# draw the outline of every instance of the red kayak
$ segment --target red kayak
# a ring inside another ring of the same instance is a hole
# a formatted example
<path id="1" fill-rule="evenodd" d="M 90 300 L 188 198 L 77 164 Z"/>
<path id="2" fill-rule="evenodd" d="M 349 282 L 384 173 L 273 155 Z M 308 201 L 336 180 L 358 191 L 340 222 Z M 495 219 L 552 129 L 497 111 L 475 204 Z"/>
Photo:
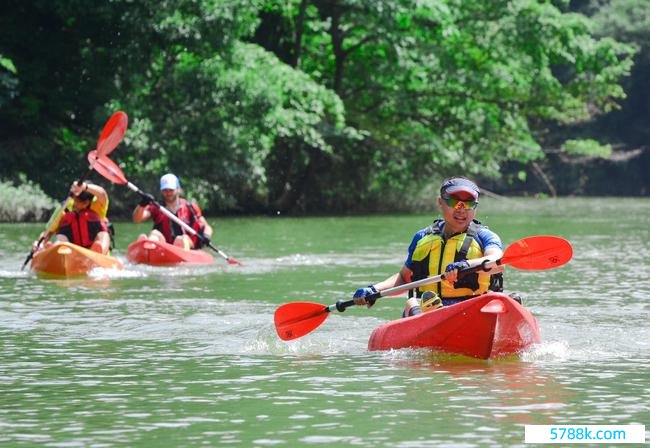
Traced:
<path id="1" fill-rule="evenodd" d="M 182 263 L 203 264 L 210 264 L 214 262 L 214 258 L 209 254 L 201 250 L 186 250 L 168 243 L 155 241 L 144 238 L 140 238 L 128 246 L 127 251 L 127 259 L 134 263 L 144 264 L 158 266 L 168 266 Z"/>
<path id="2" fill-rule="evenodd" d="M 529 311 L 504 293 L 488 293 L 451 306 L 418 315 L 389 322 L 375 329 L 371 335 L 368 345 L 369 350 L 384 350 L 406 348 L 425 348 L 482 359 L 490 359 L 519 353 L 532 344 L 541 342 L 540 332 L 535 318 Z"/>

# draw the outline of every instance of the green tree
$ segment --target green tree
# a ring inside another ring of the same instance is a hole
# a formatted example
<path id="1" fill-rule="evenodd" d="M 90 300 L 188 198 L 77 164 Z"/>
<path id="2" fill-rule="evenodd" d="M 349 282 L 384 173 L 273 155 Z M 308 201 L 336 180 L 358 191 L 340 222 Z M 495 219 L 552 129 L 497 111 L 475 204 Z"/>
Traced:
<path id="1" fill-rule="evenodd" d="M 15 81 L 8 90 L 0 84 L 0 96 L 11 99 L 0 103 L 0 176 L 15 177 L 16 173 L 23 172 L 42 186 L 46 192 L 59 196 L 64 192 L 70 179 L 78 175 L 84 164 L 85 153 L 95 145 L 99 130 L 110 113 L 103 107 L 106 102 L 120 94 L 120 87 L 116 82 L 116 72 L 127 69 L 129 62 L 138 58 L 129 47 L 134 40 L 130 38 L 129 29 L 123 26 L 120 17 L 134 7 L 131 2 L 97 3 L 89 7 L 84 1 L 64 0 L 55 2 L 34 0 L 29 2 L 5 0 L 0 18 L 0 53 L 10 60 L 15 68 Z"/>
<path id="2" fill-rule="evenodd" d="M 620 142 L 625 142 L 625 146 L 635 149 L 640 148 L 648 149 L 647 145 L 650 140 L 650 129 L 647 118 L 650 114 L 650 91 L 648 87 L 648 74 L 650 70 L 650 0 L 612 0 L 596 10 L 593 17 L 598 35 L 605 36 L 628 43 L 638 49 L 633 70 L 629 79 L 624 80 L 624 85 L 629 93 L 627 100 L 623 102 L 621 110 L 609 115 L 597 124 L 603 128 Z"/>
<path id="3" fill-rule="evenodd" d="M 650 1 L 646 0 L 583 0 L 571 2 L 571 9 L 591 17 L 593 34 L 601 39 L 614 39 L 636 49 L 634 64 L 629 76 L 619 81 L 627 94 L 609 113 L 599 114 L 591 119 L 552 127 L 547 134 L 545 151 L 547 155 L 545 161 L 531 164 L 533 175 L 523 187 L 533 191 L 543 189 L 561 194 L 587 194 L 598 195 L 625 194 L 630 195 L 647 194 L 650 188 L 646 173 L 650 167 L 650 153 L 647 146 L 650 135 L 647 118 L 650 113 L 650 93 L 647 88 L 647 80 L 650 69 L 649 45 L 650 35 L 647 24 Z M 526 168 L 519 165 L 514 171 Z M 571 141 L 577 137 L 580 141 Z"/>
<path id="4" fill-rule="evenodd" d="M 337 92 L 344 102 L 349 124 L 368 134 L 366 144 L 376 149 L 370 160 L 362 160 L 359 172 L 372 174 L 367 187 L 379 191 L 385 185 L 423 184 L 433 175 L 455 171 L 496 176 L 502 163 L 509 160 L 524 162 L 544 158 L 544 148 L 556 149 L 563 144 L 548 140 L 547 132 L 550 125 L 583 121 L 610 110 L 624 95 L 620 82 L 630 71 L 632 49 L 611 39 L 594 37 L 589 19 L 582 15 L 562 12 L 553 3 L 527 0 L 484 2 L 439 2 L 427 3 L 407 1 L 381 2 L 366 0 L 291 1 L 287 7 L 275 9 L 288 16 L 282 28 L 303 23 L 304 30 L 287 33 L 287 38 L 302 36 L 302 46 L 281 43 L 276 50 L 287 60 L 300 60 L 299 67 Z M 603 149 L 592 142 L 571 147 Z M 286 54 L 286 48 L 301 48 L 301 54 Z M 297 20 L 303 10 L 306 19 Z"/>
<path id="5" fill-rule="evenodd" d="M 612 109 L 624 96 L 620 80 L 630 72 L 632 47 L 593 34 L 593 22 L 582 14 L 562 12 L 554 2 L 526 0 L 483 2 L 436 2 L 353 0 L 240 0 L 116 1 L 93 4 L 73 0 L 20 2 L 9 0 L 0 20 L 0 146 L 0 177 L 23 171 L 50 193 L 61 191 L 61 179 L 77 176 L 86 152 L 94 146 L 99 128 L 114 109 L 123 108 L 130 116 L 129 132 L 115 157 L 129 177 L 151 191 L 163 170 L 179 173 L 185 188 L 211 211 L 342 211 L 404 204 L 433 179 L 455 171 L 496 177 L 504 162 L 541 160 L 548 151 L 597 152 L 608 148 L 590 135 L 555 134 L 556 127 L 589 120 Z M 132 199 L 124 190 L 115 192 L 113 206 L 129 208 Z"/>

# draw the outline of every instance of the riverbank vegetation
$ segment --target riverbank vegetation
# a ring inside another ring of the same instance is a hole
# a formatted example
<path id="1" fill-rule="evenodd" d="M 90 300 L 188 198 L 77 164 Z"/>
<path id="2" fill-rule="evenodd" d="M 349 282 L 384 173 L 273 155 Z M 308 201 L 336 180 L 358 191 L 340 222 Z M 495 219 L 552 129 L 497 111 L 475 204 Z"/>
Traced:
<path id="1" fill-rule="evenodd" d="M 43 221 L 48 219 L 52 211 L 56 207 L 56 203 L 43 192 L 39 186 L 28 180 L 24 176 L 20 176 L 16 185 L 10 182 L 0 182 L 0 222 L 20 222 Z"/>
<path id="2" fill-rule="evenodd" d="M 443 1 L 435 2 L 355 0 L 180 0 L 173 2 L 119 0 L 82 5 L 74 0 L 20 2 L 9 0 L 0 22 L 0 179 L 15 182 L 21 174 L 55 198 L 85 169 L 85 154 L 94 147 L 101 126 L 115 109 L 125 110 L 131 119 L 122 145 L 111 156 L 142 190 L 156 193 L 158 176 L 170 170 L 180 175 L 186 193 L 198 200 L 208 213 L 341 213 L 409 209 L 436 193 L 430 188 L 446 175 L 461 173 L 477 178 L 483 186 L 499 194 L 645 194 L 648 183 L 642 167 L 650 167 L 647 152 L 647 112 L 648 32 L 637 9 L 650 1 Z M 123 187 L 111 187 L 112 213 L 126 215 L 138 200 Z M 597 190 L 605 178 L 608 189 Z"/>

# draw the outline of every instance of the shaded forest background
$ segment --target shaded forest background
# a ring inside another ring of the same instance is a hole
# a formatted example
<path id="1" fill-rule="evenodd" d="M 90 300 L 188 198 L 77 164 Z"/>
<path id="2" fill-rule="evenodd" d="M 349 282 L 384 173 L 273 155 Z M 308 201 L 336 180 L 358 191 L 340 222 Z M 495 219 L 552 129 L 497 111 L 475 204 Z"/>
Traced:
<path id="1" fill-rule="evenodd" d="M 94 147 L 103 124 L 115 110 L 125 110 L 131 119 L 123 144 L 111 155 L 130 180 L 146 191 L 156 192 L 159 175 L 171 170 L 180 176 L 185 190 L 209 213 L 342 213 L 409 209 L 430 202 L 441 179 L 453 173 L 475 177 L 483 187 L 498 194 L 591 195 L 647 195 L 649 190 L 650 22 L 650 0 L 512 1 L 320 0 L 120 0 L 89 2 L 78 0 L 3 0 L 0 21 L 0 181 L 36 184 L 52 197 L 62 199 L 70 182 L 86 171 L 85 154 Z M 126 215 L 138 200 L 125 187 L 110 186 L 112 215 Z"/>

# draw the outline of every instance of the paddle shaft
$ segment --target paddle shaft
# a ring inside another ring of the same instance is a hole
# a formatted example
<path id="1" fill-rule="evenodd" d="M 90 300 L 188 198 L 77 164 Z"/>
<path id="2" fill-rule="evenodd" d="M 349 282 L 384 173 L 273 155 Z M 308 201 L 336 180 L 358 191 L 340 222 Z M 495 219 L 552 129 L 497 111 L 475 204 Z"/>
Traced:
<path id="1" fill-rule="evenodd" d="M 372 304 L 378 299 L 390 295 L 422 286 L 434 283 L 437 283 L 445 279 L 445 274 L 440 274 L 440 275 L 429 277 L 383 290 L 366 297 L 366 300 Z M 495 261 L 490 261 L 486 260 L 482 263 L 473 267 L 459 271 L 458 278 L 461 278 L 471 273 L 481 270 L 488 270 L 493 267 L 503 264 L 502 258 Z M 340 300 L 335 303 L 335 304 L 325 307 L 327 312 L 337 310 L 342 313 L 348 307 L 355 305 L 354 299 L 346 301 Z"/>
<path id="2" fill-rule="evenodd" d="M 154 200 L 154 203 L 161 211 L 164 214 L 173 221 L 179 225 L 185 230 L 193 235 L 198 235 L 198 232 L 183 221 L 165 207 Z M 230 257 L 222 251 L 216 247 L 210 242 L 208 242 L 208 246 L 216 252 L 222 257 L 228 261 L 232 260 L 238 264 L 241 264 Z M 134 192 L 140 195 L 147 195 L 135 185 L 129 181 L 127 181 L 126 186 Z"/>
<path id="3" fill-rule="evenodd" d="M 508 249 L 515 246 L 514 242 L 506 251 L 503 257 L 494 261 L 485 260 L 479 265 L 458 271 L 458 277 L 459 279 L 469 274 L 480 270 L 487 271 L 492 267 L 507 264 L 517 264 L 529 256 L 526 254 L 513 256 L 508 254 Z M 437 276 L 429 277 L 419 280 L 383 290 L 366 297 L 367 301 L 372 304 L 379 298 L 428 284 L 437 283 L 445 279 L 445 273 Z M 332 311 L 337 310 L 342 313 L 346 308 L 355 304 L 353 300 L 344 301 L 340 300 L 334 304 L 327 307 L 327 311 Z M 557 247 L 549 247 L 549 248 L 535 251 L 535 257 L 538 258 L 548 255 L 552 255 L 557 251 Z"/>

